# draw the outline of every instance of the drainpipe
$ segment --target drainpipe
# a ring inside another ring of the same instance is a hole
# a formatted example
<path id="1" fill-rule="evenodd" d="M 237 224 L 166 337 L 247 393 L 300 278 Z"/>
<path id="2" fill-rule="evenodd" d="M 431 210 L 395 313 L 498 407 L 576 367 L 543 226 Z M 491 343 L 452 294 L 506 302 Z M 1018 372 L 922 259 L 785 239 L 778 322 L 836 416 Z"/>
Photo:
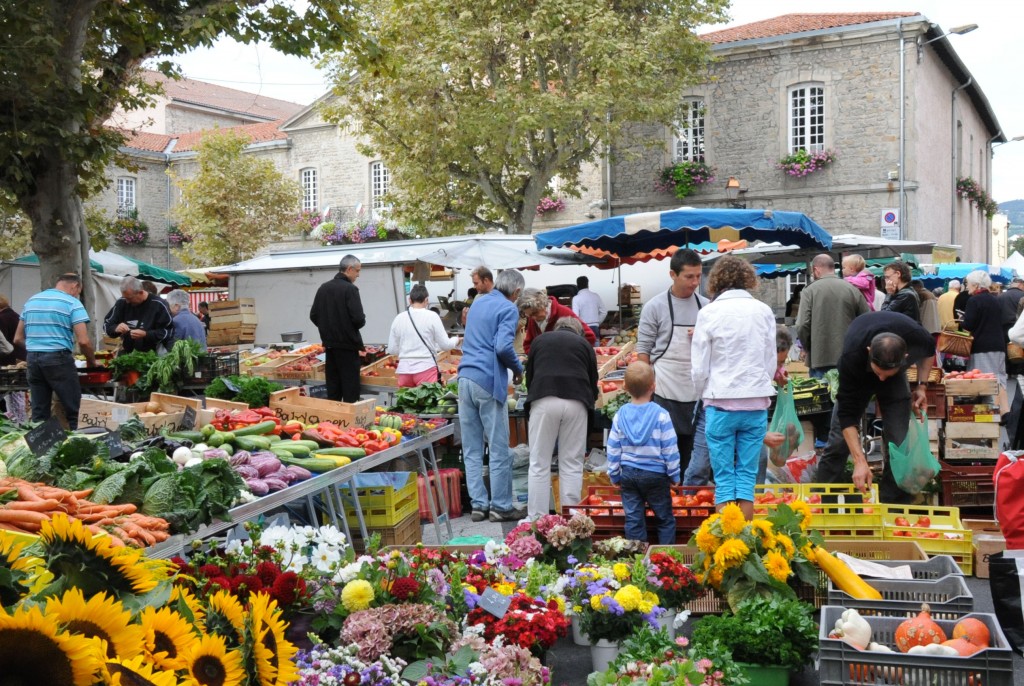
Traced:
<path id="1" fill-rule="evenodd" d="M 952 162 L 951 177 L 951 225 L 950 229 L 951 244 L 955 245 L 957 240 L 956 231 L 956 211 L 958 200 L 956 192 L 958 159 L 957 150 L 957 142 L 956 138 L 957 128 L 956 105 L 958 93 L 972 84 L 974 76 L 970 76 L 968 81 L 954 89 L 951 96 L 951 158 Z"/>
<path id="2" fill-rule="evenodd" d="M 908 236 L 904 230 L 906 219 L 905 170 L 906 126 L 906 105 L 905 48 L 902 27 L 902 18 L 897 22 L 897 28 L 899 39 L 899 110 L 900 114 L 899 143 L 899 161 L 898 165 L 899 179 L 899 238 L 903 239 Z"/>

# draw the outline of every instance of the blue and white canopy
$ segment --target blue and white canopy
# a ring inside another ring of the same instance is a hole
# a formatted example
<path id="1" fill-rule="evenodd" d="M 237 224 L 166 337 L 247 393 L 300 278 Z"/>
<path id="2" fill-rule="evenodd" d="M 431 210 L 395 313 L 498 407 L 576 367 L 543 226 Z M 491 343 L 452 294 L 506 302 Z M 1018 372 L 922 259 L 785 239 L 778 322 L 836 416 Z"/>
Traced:
<path id="1" fill-rule="evenodd" d="M 680 208 L 674 210 L 617 216 L 539 233 L 534 237 L 538 248 L 587 247 L 607 251 L 622 259 L 676 246 L 691 245 L 708 241 L 716 243 L 720 240 L 776 241 L 802 248 L 831 249 L 833 239 L 825 230 L 807 216 L 798 212 L 751 209 Z"/>

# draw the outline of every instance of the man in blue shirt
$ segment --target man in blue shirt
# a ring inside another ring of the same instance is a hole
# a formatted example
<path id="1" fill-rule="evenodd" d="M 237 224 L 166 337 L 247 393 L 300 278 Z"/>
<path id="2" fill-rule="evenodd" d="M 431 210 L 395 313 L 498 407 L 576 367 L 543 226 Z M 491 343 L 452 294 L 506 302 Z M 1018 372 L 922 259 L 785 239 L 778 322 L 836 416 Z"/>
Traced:
<path id="1" fill-rule="evenodd" d="M 459 397 L 459 414 L 467 482 L 472 508 L 471 520 L 478 522 L 488 517 L 495 522 L 518 520 L 525 516 L 525 509 L 514 510 L 512 499 L 512 456 L 509 446 L 507 397 L 508 371 L 513 371 L 513 384 L 518 385 L 522 381 L 523 368 L 513 347 L 519 316 L 515 303 L 525 284 L 523 276 L 516 270 L 505 270 L 496 277 L 492 291 L 476 297 L 467 318 L 462 358 L 458 369 Z M 482 470 L 485 439 L 489 449 L 490 498 L 483 480 Z"/>
<path id="2" fill-rule="evenodd" d="M 89 366 L 96 364 L 86 325 L 91 320 L 79 299 L 83 284 L 78 274 L 64 274 L 58 278 L 56 286 L 31 297 L 25 304 L 15 336 L 15 342 L 26 345 L 28 367 L 27 372 L 33 421 L 45 421 L 51 417 L 52 395 L 56 394 L 64 409 L 69 428 L 73 430 L 77 429 L 81 397 L 81 389 L 73 354 L 74 344 L 77 343 Z"/>
<path id="3" fill-rule="evenodd" d="M 174 290 L 167 294 L 165 299 L 172 318 L 173 333 L 171 343 L 186 339 L 191 339 L 200 345 L 201 352 L 207 349 L 206 337 L 206 330 L 201 320 L 189 310 L 190 301 L 188 292 L 181 290 Z"/>

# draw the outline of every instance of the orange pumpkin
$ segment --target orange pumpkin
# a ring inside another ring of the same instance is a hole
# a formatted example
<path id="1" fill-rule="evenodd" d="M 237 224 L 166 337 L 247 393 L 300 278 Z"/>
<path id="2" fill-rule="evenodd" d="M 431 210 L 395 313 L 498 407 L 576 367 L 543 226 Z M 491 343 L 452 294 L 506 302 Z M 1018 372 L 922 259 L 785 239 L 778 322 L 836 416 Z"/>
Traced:
<path id="1" fill-rule="evenodd" d="M 926 604 L 922 604 L 921 612 L 917 615 L 902 622 L 898 627 L 895 634 L 897 648 L 905 654 L 911 647 L 919 645 L 923 646 L 935 643 L 940 644 L 948 640 L 942 628 L 931 618 L 930 607 Z"/>
<path id="2" fill-rule="evenodd" d="M 970 656 L 982 649 L 981 647 L 972 643 L 965 638 L 960 637 L 948 640 L 942 643 L 942 645 L 954 648 L 960 656 Z"/>
<path id="3" fill-rule="evenodd" d="M 957 623 L 954 628 L 952 635 L 953 639 L 963 638 L 980 648 L 986 648 L 991 646 L 991 638 L 989 629 L 981 620 L 974 618 L 965 618 Z"/>

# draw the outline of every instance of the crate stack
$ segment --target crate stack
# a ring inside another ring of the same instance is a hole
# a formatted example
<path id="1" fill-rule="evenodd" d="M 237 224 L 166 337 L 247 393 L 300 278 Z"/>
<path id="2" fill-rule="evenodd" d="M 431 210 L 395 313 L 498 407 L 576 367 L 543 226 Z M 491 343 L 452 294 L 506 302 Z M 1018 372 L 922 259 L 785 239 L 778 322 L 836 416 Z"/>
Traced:
<path id="1" fill-rule="evenodd" d="M 933 367 L 926 382 L 926 393 L 927 403 L 926 412 L 928 419 L 929 439 L 931 452 L 937 459 L 941 454 L 941 432 L 947 416 L 946 388 L 942 380 L 942 373 L 940 369 Z M 908 380 L 913 386 L 917 381 L 917 366 L 910 366 L 906 372 Z"/>
<path id="2" fill-rule="evenodd" d="M 207 337 L 207 344 L 212 346 L 221 345 L 233 345 L 255 342 L 255 330 L 258 323 L 258 316 L 255 309 L 255 300 L 250 298 L 209 302 L 211 319 L 210 327 Z"/>
<path id="3" fill-rule="evenodd" d="M 1000 451 L 1001 412 L 998 400 L 998 382 L 993 379 L 947 379 L 946 384 L 946 415 L 944 451 L 941 463 L 942 505 L 949 507 L 991 509 L 994 501 L 993 470 Z"/>

